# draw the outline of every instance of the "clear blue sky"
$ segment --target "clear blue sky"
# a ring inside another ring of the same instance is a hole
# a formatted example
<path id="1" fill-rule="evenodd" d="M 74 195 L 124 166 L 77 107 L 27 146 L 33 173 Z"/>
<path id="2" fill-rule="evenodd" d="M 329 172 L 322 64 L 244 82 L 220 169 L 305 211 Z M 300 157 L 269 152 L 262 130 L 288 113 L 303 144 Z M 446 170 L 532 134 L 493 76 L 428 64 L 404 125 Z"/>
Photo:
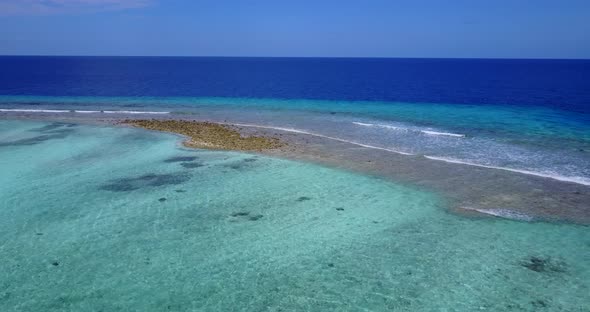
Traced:
<path id="1" fill-rule="evenodd" d="M 0 0 L 0 54 L 7 55 L 31 54 L 36 55 L 156 55 L 233 56 L 342 56 L 365 57 L 465 57 L 520 58 L 590 58 L 590 0 L 305 0 L 59 0 Z"/>

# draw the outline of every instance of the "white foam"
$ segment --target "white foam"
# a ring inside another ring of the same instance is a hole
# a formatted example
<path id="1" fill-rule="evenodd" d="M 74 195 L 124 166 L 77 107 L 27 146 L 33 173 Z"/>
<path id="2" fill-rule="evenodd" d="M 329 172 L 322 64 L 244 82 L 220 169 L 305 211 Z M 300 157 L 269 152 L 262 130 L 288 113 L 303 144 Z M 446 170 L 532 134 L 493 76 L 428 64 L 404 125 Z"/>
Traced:
<path id="1" fill-rule="evenodd" d="M 38 109 L 0 109 L 0 112 L 22 112 L 41 113 L 64 113 L 71 112 L 68 110 L 56 110 Z"/>
<path id="2" fill-rule="evenodd" d="M 357 125 L 371 127 L 375 125 L 373 124 L 358 122 L 352 122 L 352 123 Z"/>
<path id="3" fill-rule="evenodd" d="M 492 169 L 502 170 L 519 173 L 552 179 L 565 182 L 570 182 L 590 186 L 590 179 L 582 177 L 572 177 L 533 171 L 503 167 L 479 164 L 474 163 L 450 158 L 430 156 L 424 155 L 424 157 L 433 160 L 442 161 L 450 163 L 460 164 L 480 167 Z"/>
<path id="4" fill-rule="evenodd" d="M 426 130 L 412 129 L 401 127 L 384 124 L 375 124 L 359 122 L 356 121 L 351 123 L 361 126 L 370 127 L 377 127 L 389 129 L 393 130 L 406 131 L 413 131 L 420 132 L 424 134 L 438 136 L 463 137 L 465 137 L 465 135 L 463 134 L 459 134 L 447 132 L 441 132 L 430 130 Z"/>
<path id="5" fill-rule="evenodd" d="M 102 111 L 103 113 L 110 114 L 168 114 L 171 112 L 164 112 L 166 111 L 161 112 L 157 111 Z"/>
<path id="6" fill-rule="evenodd" d="M 442 161 L 450 163 L 460 164 L 508 171 L 552 179 L 565 182 L 577 183 L 578 184 L 590 186 L 590 179 L 579 177 L 570 177 L 550 174 L 531 171 L 496 166 L 492 166 L 473 163 L 450 158 L 430 156 L 424 155 L 425 158 L 433 160 Z M 370 145 L 334 137 L 319 134 L 297 129 L 278 127 L 264 126 L 248 124 L 224 123 L 230 125 L 234 125 L 248 127 L 253 127 L 270 129 L 303 134 L 324 138 L 368 148 L 386 151 L 404 155 L 413 156 L 413 154 L 397 150 Z"/>
<path id="7" fill-rule="evenodd" d="M 394 126 L 383 124 L 376 124 L 357 122 L 352 122 L 353 124 L 361 126 L 370 127 L 377 127 L 395 130 L 399 130 L 408 131 L 409 129 L 401 127 Z"/>
<path id="8" fill-rule="evenodd" d="M 0 112 L 15 112 L 38 113 L 95 113 L 118 114 L 168 114 L 171 112 L 161 111 L 126 111 L 128 110 L 122 111 L 108 111 L 86 110 L 67 110 L 45 109 L 0 109 Z"/>
<path id="9" fill-rule="evenodd" d="M 482 209 L 467 207 L 461 207 L 462 209 L 476 211 L 480 213 L 486 214 L 502 218 L 521 221 L 525 221 L 529 222 L 534 220 L 534 218 L 528 215 L 515 211 L 507 209 Z"/>
<path id="10" fill-rule="evenodd" d="M 101 113 L 101 111 L 84 110 L 83 110 L 75 110 L 76 113 Z"/>
<path id="11" fill-rule="evenodd" d="M 399 154 L 404 155 L 408 155 L 410 156 L 414 154 L 388 148 L 379 147 L 343 139 L 324 135 L 310 132 L 296 129 L 279 127 L 263 126 L 250 124 L 228 123 L 224 123 L 230 125 L 235 125 L 239 126 L 260 128 L 277 130 L 296 133 L 309 135 L 328 139 L 337 141 L 351 144 L 367 148 L 382 150 Z"/>
<path id="12" fill-rule="evenodd" d="M 458 134 L 446 132 L 441 132 L 426 130 L 422 130 L 419 132 L 421 132 L 428 135 L 442 136 L 461 137 L 465 137 L 465 135 L 463 134 Z"/>

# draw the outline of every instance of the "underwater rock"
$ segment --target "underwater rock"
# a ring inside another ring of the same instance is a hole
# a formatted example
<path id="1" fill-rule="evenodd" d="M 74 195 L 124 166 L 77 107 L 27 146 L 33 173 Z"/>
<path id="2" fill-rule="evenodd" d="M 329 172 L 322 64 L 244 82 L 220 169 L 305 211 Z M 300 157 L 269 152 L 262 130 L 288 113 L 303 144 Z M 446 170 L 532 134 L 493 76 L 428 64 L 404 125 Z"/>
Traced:
<path id="1" fill-rule="evenodd" d="M 328 263 L 328 265 L 326 266 L 330 267 L 334 267 L 334 263 Z"/>
<path id="2" fill-rule="evenodd" d="M 58 139 L 62 139 L 66 137 L 74 131 L 72 130 L 65 129 L 57 131 L 48 133 L 49 134 L 43 134 L 35 137 L 22 139 L 6 142 L 0 142 L 0 147 L 7 146 L 26 146 L 39 144 L 49 140 Z"/>
<path id="3" fill-rule="evenodd" d="M 164 202 L 168 199 L 164 197 L 160 198 L 157 200 L 160 202 Z"/>
<path id="4" fill-rule="evenodd" d="M 183 167 L 188 169 L 197 168 L 205 166 L 205 165 L 201 163 L 188 162 L 184 162 L 180 164 Z"/>
<path id="5" fill-rule="evenodd" d="M 559 261 L 555 261 L 550 258 L 542 258 L 533 256 L 526 260 L 520 264 L 528 269 L 533 271 L 542 273 L 543 272 L 565 272 L 565 263 Z"/>
<path id="6" fill-rule="evenodd" d="M 264 216 L 260 214 L 252 216 L 251 216 L 247 219 L 251 221 L 256 221 L 262 218 Z"/>
<path id="7" fill-rule="evenodd" d="M 184 173 L 164 174 L 155 174 L 147 174 L 137 177 L 116 179 L 112 180 L 108 183 L 101 186 L 99 189 L 116 192 L 122 192 L 131 191 L 147 187 L 155 187 L 167 185 L 176 185 L 184 183 L 190 180 L 190 176 Z"/>
<path id="8" fill-rule="evenodd" d="M 230 220 L 230 221 L 234 222 L 238 220 L 244 220 L 246 219 L 250 221 L 256 221 L 262 218 L 264 216 L 260 214 L 252 215 L 250 215 L 250 212 L 244 211 L 240 211 L 238 212 L 234 212 L 229 215 L 234 218 Z"/>
<path id="9" fill-rule="evenodd" d="M 51 124 L 36 128 L 31 129 L 28 131 L 33 132 L 44 132 L 60 128 L 66 125 L 67 124 L 56 122 L 55 123 L 51 123 Z"/>
<path id="10" fill-rule="evenodd" d="M 232 163 L 228 164 L 224 164 L 223 167 L 232 169 L 237 170 L 239 170 L 245 168 L 245 166 L 243 164 L 239 163 Z"/>
<path id="11" fill-rule="evenodd" d="M 54 266 L 59 266 L 59 262 L 57 261 L 53 261 L 51 264 Z"/>
<path id="12" fill-rule="evenodd" d="M 163 162 L 167 163 L 184 162 L 188 162 L 196 160 L 199 157 L 193 156 L 178 156 L 174 157 L 171 157 L 164 160 Z"/>
<path id="13" fill-rule="evenodd" d="M 344 211 L 344 208 L 341 207 L 337 207 L 336 210 L 339 211 Z"/>
<path id="14" fill-rule="evenodd" d="M 310 197 L 302 196 L 298 198 L 297 201 L 300 202 L 311 200 L 311 198 Z"/>
<path id="15" fill-rule="evenodd" d="M 247 212 L 235 212 L 231 214 L 232 217 L 245 216 L 249 215 L 251 213 Z"/>
<path id="16" fill-rule="evenodd" d="M 536 308 L 544 308 L 548 305 L 544 300 L 538 299 L 539 300 L 531 301 L 532 306 Z"/>

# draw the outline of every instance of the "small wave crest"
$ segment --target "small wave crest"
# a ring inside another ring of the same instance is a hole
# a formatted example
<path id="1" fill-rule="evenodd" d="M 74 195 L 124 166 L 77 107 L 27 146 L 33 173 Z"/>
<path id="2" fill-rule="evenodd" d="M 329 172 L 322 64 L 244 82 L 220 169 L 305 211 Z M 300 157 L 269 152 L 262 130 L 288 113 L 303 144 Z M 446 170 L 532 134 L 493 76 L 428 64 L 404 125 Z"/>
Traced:
<path id="1" fill-rule="evenodd" d="M 475 163 L 451 158 L 430 156 L 424 155 L 425 158 L 433 160 L 442 161 L 450 163 L 481 167 L 485 168 L 501 170 L 513 172 L 547 178 L 565 182 L 569 182 L 584 185 L 590 186 L 590 179 L 582 177 L 575 177 L 565 176 L 554 174 L 548 173 L 538 172 L 527 170 L 496 166 L 480 164 Z"/>
<path id="2" fill-rule="evenodd" d="M 67 110 L 55 110 L 37 109 L 0 109 L 0 112 L 19 112 L 38 113 L 67 113 L 71 111 Z"/>
<path id="3" fill-rule="evenodd" d="M 499 208 L 495 209 L 483 209 L 468 207 L 461 207 L 462 209 L 474 211 L 484 214 L 491 215 L 497 217 L 513 220 L 530 222 L 535 219 L 531 216 L 527 215 L 523 213 L 507 209 L 503 209 Z"/>
<path id="4" fill-rule="evenodd" d="M 168 114 L 171 112 L 163 111 L 133 111 L 123 110 L 119 111 L 115 110 L 100 110 L 102 111 L 94 110 L 68 110 L 46 109 L 0 109 L 0 112 L 14 112 L 37 113 L 87 113 L 85 114 L 92 113 L 119 114 L 153 114 L 157 115 L 162 114 Z"/>
<path id="5" fill-rule="evenodd" d="M 384 124 L 377 124 L 358 122 L 354 121 L 356 122 L 351 122 L 354 124 L 359 126 L 370 127 L 376 127 L 394 130 L 403 131 L 410 131 L 419 132 L 423 134 L 435 136 L 440 136 L 459 137 L 461 138 L 466 136 L 463 134 L 459 134 L 447 132 L 441 132 L 430 130 L 421 130 L 395 126 Z"/>
<path id="6" fill-rule="evenodd" d="M 461 137 L 465 137 L 465 135 L 463 134 L 458 134 L 446 132 L 441 132 L 426 130 L 422 130 L 419 132 L 421 132 L 428 135 L 442 136 Z"/>
<path id="7" fill-rule="evenodd" d="M 353 122 L 351 123 L 361 126 L 371 127 L 376 125 L 368 123 L 356 122 Z"/>
<path id="8" fill-rule="evenodd" d="M 407 131 L 411 129 L 406 128 L 388 125 L 382 124 L 376 124 L 357 122 L 352 122 L 353 124 L 361 126 L 370 127 L 377 127 L 395 130 L 398 130 Z"/>

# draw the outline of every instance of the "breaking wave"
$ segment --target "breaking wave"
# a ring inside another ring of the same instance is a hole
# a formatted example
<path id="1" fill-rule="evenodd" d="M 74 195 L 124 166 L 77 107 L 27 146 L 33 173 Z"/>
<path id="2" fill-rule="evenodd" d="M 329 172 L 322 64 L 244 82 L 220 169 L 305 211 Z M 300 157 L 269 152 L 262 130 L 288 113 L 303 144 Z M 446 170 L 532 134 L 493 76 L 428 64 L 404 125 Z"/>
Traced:
<path id="1" fill-rule="evenodd" d="M 590 179 L 582 177 L 575 177 L 565 176 L 549 173 L 539 172 L 527 170 L 496 166 L 479 164 L 471 162 L 450 158 L 430 156 L 424 155 L 425 158 L 433 160 L 442 161 L 450 163 L 481 167 L 485 168 L 501 170 L 513 172 L 547 178 L 565 182 L 570 182 L 590 186 Z"/>
<path id="2" fill-rule="evenodd" d="M 122 111 L 112 110 L 67 110 L 45 109 L 0 109 L 0 112 L 13 112 L 36 113 L 93 113 L 116 114 L 154 114 L 158 115 L 163 114 L 168 114 L 171 112 L 163 111 L 132 111 L 126 110 Z"/>
<path id="3" fill-rule="evenodd" d="M 409 128 L 395 126 L 384 124 L 377 124 L 358 122 L 351 122 L 354 124 L 359 126 L 370 127 L 376 127 L 388 129 L 392 130 L 407 131 L 419 132 L 423 134 L 435 136 L 439 136 L 460 137 L 465 137 L 465 135 L 463 134 L 459 134 L 447 132 L 441 132 L 430 130 L 413 129 Z"/>

